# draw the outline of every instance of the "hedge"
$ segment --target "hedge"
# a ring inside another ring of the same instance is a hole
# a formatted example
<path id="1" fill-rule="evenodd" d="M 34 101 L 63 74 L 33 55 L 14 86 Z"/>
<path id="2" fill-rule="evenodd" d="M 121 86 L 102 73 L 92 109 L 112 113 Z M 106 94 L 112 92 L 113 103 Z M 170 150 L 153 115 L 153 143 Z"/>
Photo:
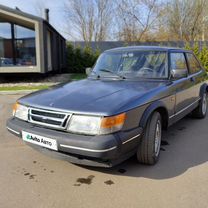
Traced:
<path id="1" fill-rule="evenodd" d="M 94 52 L 91 47 L 87 45 L 83 49 L 80 47 L 74 47 L 71 43 L 67 43 L 67 51 L 66 49 L 67 55 L 67 63 L 66 72 L 75 73 L 85 73 L 85 69 L 88 67 L 92 67 L 95 63 L 97 59 L 100 54 L 100 50 L 98 49 L 97 48 Z M 203 45 L 202 49 L 196 42 L 193 46 L 189 43 L 188 42 L 185 46 L 185 49 L 192 50 L 198 58 L 208 73 L 208 49 L 206 45 Z"/>
<path id="2" fill-rule="evenodd" d="M 66 49 L 67 55 L 67 66 L 66 71 L 72 73 L 85 73 L 85 69 L 88 67 L 92 67 L 95 63 L 97 59 L 100 54 L 100 52 L 98 49 L 94 51 L 93 51 L 91 47 L 87 46 L 85 46 L 82 50 L 81 47 L 74 47 L 71 43 L 67 43 L 67 51 Z"/>

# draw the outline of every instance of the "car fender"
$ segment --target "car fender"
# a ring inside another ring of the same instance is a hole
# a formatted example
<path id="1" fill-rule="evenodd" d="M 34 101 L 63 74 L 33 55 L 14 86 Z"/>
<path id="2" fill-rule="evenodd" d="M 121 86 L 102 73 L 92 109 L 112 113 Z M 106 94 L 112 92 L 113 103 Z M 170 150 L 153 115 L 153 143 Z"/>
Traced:
<path id="1" fill-rule="evenodd" d="M 145 128 L 146 125 L 148 120 L 153 112 L 157 109 L 162 107 L 163 108 L 165 109 L 167 113 L 168 113 L 167 109 L 164 103 L 163 102 L 158 100 L 159 101 L 156 101 L 152 103 L 147 107 L 142 116 L 140 120 L 139 126 L 143 128 Z"/>

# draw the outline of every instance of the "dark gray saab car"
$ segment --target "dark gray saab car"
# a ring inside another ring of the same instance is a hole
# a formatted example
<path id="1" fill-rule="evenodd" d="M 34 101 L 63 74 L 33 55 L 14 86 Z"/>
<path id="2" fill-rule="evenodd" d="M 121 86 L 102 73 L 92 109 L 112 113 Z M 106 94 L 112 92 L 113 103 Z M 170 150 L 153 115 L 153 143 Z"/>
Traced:
<path id="1" fill-rule="evenodd" d="M 19 99 L 13 109 L 13 117 L 7 121 L 7 129 L 12 133 L 19 137 L 28 144 L 41 152 L 67 160 L 73 163 L 95 166 L 110 167 L 119 163 L 136 154 L 139 162 L 146 164 L 155 164 L 159 157 L 162 131 L 189 113 L 194 117 L 199 118 L 205 118 L 207 110 L 207 94 L 208 88 L 206 83 L 207 75 L 204 69 L 191 51 L 174 48 L 152 47 L 123 47 L 106 51 L 101 54 L 92 70 L 87 70 L 89 74 L 88 78 L 83 80 L 60 85 L 47 90 L 36 92 Z"/>

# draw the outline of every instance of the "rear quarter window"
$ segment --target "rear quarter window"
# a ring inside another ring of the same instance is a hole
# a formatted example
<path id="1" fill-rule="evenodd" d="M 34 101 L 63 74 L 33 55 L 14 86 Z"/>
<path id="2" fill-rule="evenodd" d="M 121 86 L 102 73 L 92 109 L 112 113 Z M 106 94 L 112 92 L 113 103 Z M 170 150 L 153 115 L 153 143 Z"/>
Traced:
<path id="1" fill-rule="evenodd" d="M 201 69 L 201 67 L 198 61 L 193 54 L 189 53 L 186 53 L 187 59 L 189 66 L 189 70 L 191 75 L 192 74 L 199 72 Z"/>

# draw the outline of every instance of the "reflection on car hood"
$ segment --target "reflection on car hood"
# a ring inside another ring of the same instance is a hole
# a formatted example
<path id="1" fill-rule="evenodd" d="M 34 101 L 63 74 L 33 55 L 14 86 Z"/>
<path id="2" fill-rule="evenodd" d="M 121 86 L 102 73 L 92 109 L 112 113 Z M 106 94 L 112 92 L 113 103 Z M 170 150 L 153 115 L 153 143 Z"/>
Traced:
<path id="1" fill-rule="evenodd" d="M 105 80 L 96 80 L 84 79 L 86 80 L 77 81 L 54 87 L 50 89 L 37 92 L 31 94 L 24 97 L 19 100 L 19 102 L 30 106 L 40 106 L 44 108 L 55 108 L 69 111 L 74 112 L 79 112 L 88 114 L 92 114 L 111 115 L 126 111 L 139 105 L 142 105 L 148 98 L 150 100 L 151 92 L 157 90 L 166 86 L 166 82 L 162 81 L 139 81 Z"/>

